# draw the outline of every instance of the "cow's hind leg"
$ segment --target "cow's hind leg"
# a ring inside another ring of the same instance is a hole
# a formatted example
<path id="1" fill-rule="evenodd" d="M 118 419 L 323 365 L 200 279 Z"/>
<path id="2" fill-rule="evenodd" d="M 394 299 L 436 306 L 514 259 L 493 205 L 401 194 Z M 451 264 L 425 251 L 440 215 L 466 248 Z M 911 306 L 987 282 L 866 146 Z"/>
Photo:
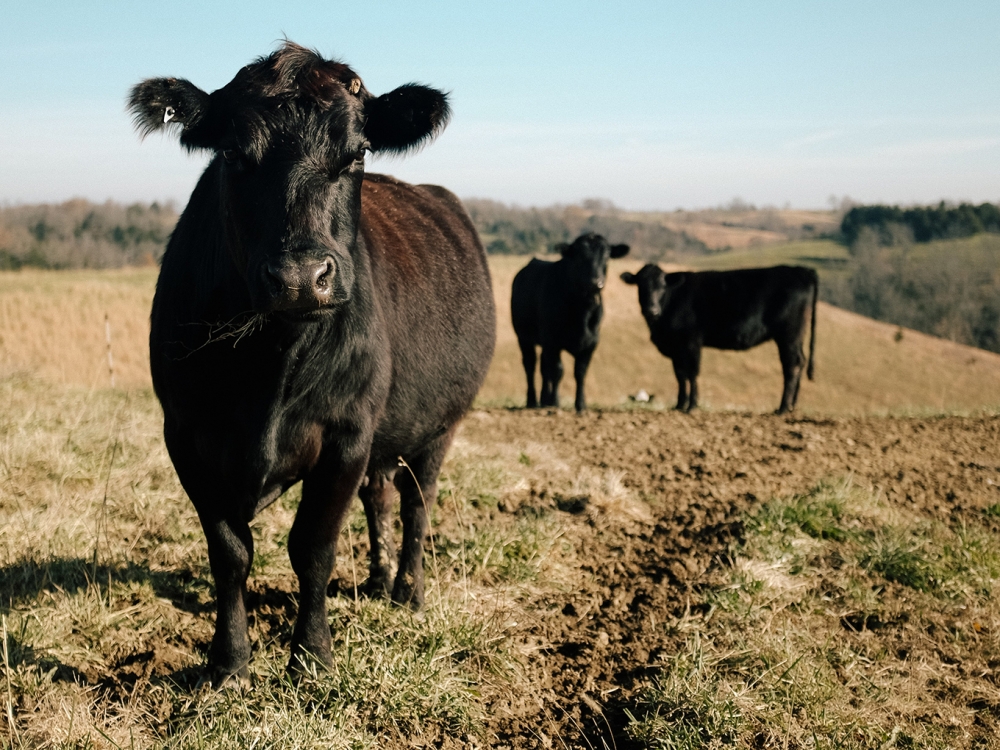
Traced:
<path id="1" fill-rule="evenodd" d="M 526 408 L 537 408 L 539 404 L 536 392 L 534 379 L 537 357 L 535 345 L 520 338 L 518 341 L 521 351 L 522 357 L 522 363 L 526 374 L 527 382 L 527 387 Z"/>
<path id="2" fill-rule="evenodd" d="M 574 362 L 574 376 L 576 388 L 575 405 L 576 412 L 580 413 L 586 410 L 586 402 L 584 388 L 585 379 L 594 350 L 594 347 L 583 351 L 576 355 Z"/>
<path id="3" fill-rule="evenodd" d="M 541 370 L 542 380 L 541 407 L 559 407 L 558 393 L 559 385 L 563 375 L 563 367 L 561 359 L 561 351 L 557 348 L 549 348 L 543 347 L 541 357 Z"/>
<path id="4" fill-rule="evenodd" d="M 391 477 L 377 471 L 369 477 L 368 483 L 361 487 L 358 493 L 365 511 L 370 543 L 370 555 L 369 578 L 362 588 L 365 594 L 374 597 L 386 597 L 390 594 L 396 570 L 396 551 L 393 536 L 393 507 L 394 492 L 391 482 Z"/>
<path id="5" fill-rule="evenodd" d="M 801 338 L 788 342 L 778 342 L 779 355 L 782 367 L 784 384 L 781 403 L 776 413 L 781 414 L 791 412 L 795 407 L 802 374 L 805 363 L 805 358 Z"/>
<path id="6" fill-rule="evenodd" d="M 288 545 L 291 564 L 299 580 L 299 610 L 292 636 L 290 669 L 297 670 L 306 659 L 313 659 L 326 666 L 332 666 L 331 635 L 327 615 L 327 590 L 335 564 L 336 542 L 345 515 L 357 490 L 367 463 L 367 454 L 344 462 L 322 460 L 303 481 L 301 502 L 289 536 Z"/>
<path id="7" fill-rule="evenodd" d="M 430 507 L 436 500 L 438 473 L 457 426 L 435 440 L 425 449 L 397 471 L 395 482 L 400 494 L 403 539 L 399 565 L 392 594 L 393 602 L 419 610 L 424 604 L 423 546 L 429 530 L 428 516 Z"/>

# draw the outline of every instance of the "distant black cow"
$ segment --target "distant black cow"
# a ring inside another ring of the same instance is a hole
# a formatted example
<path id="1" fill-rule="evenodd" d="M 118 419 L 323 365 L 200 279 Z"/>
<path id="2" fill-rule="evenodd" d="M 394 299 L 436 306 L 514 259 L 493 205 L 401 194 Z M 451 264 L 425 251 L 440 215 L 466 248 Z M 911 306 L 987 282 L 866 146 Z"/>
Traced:
<path id="1" fill-rule="evenodd" d="M 725 271 L 665 273 L 656 265 L 645 265 L 638 274 L 624 273 L 620 276 L 626 283 L 637 285 L 641 310 L 649 327 L 652 341 L 663 355 L 671 358 L 678 383 L 677 409 L 688 411 L 697 406 L 698 395 L 697 382 L 702 347 L 735 350 L 745 350 L 770 340 L 776 341 L 784 377 L 784 389 L 778 413 L 790 412 L 795 406 L 805 357 L 803 347 L 807 324 L 811 320 L 810 348 L 807 375 L 812 380 L 818 282 L 816 271 L 807 268 L 791 266 Z"/>
<path id="2" fill-rule="evenodd" d="M 571 244 L 560 243 L 556 247 L 563 259 L 553 262 L 532 259 L 515 277 L 512 285 L 511 314 L 527 377 L 527 407 L 532 408 L 539 406 L 534 381 L 536 346 L 541 346 L 541 406 L 558 406 L 558 387 L 563 374 L 561 351 L 565 350 L 574 357 L 574 374 L 576 385 L 575 409 L 579 412 L 585 411 L 584 381 L 589 364 L 599 339 L 599 329 L 603 314 L 601 291 L 606 281 L 608 259 L 623 257 L 630 249 L 624 244 L 611 246 L 602 236 L 592 233 L 584 233 Z"/>
<path id="3" fill-rule="evenodd" d="M 473 225 L 456 197 L 440 187 L 410 185 L 385 176 L 365 175 L 364 153 L 404 153 L 439 133 L 450 115 L 444 94 L 412 83 L 375 98 L 349 67 L 287 42 L 278 51 L 243 68 L 229 84 L 209 95 L 181 78 L 148 79 L 132 89 L 129 106 L 142 133 L 177 124 L 182 145 L 214 153 L 172 235 L 162 263 L 151 318 L 150 352 L 153 383 L 164 410 L 166 443 L 179 477 L 201 518 L 217 589 L 218 619 L 209 654 L 209 677 L 215 685 L 244 672 L 251 654 L 245 600 L 254 548 L 249 521 L 297 481 L 303 480 L 301 502 L 288 539 L 289 557 L 300 584 L 299 611 L 291 642 L 291 668 L 307 654 L 325 664 L 333 664 L 326 602 L 340 526 L 359 487 L 368 519 L 372 551 L 370 582 L 376 590 L 390 584 L 393 601 L 419 606 L 423 599 L 422 547 L 428 527 L 425 502 L 434 502 L 438 470 L 458 423 L 484 379 L 494 349 L 495 315 L 487 260 Z M 390 491 L 393 480 L 401 496 L 403 544 L 395 580 Z"/>

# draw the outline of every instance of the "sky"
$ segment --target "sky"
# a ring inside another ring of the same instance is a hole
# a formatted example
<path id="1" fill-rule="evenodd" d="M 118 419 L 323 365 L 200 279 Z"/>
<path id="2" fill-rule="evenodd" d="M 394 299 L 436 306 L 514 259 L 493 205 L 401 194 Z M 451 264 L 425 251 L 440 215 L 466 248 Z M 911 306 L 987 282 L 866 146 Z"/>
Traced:
<path id="1" fill-rule="evenodd" d="M 61 2 L 0 0 L 0 204 L 56 202 L 78 197 L 99 201 L 172 201 L 183 207 L 209 156 L 186 154 L 174 137 L 157 134 L 140 141 L 123 106 L 128 88 L 146 77 L 185 77 L 208 92 L 221 87 L 245 64 L 272 51 L 284 37 L 352 65 L 375 95 L 415 80 L 449 91 L 454 115 L 447 129 L 421 152 L 402 157 L 370 159 L 368 168 L 410 181 L 442 184 L 464 198 L 489 198 L 520 206 L 566 204 L 596 197 L 635 211 L 722 206 L 736 198 L 758 205 L 825 208 L 847 196 L 858 202 L 1000 201 L 1000 3 L 983 1 L 747 2 L 448 1 L 283 2 Z"/>

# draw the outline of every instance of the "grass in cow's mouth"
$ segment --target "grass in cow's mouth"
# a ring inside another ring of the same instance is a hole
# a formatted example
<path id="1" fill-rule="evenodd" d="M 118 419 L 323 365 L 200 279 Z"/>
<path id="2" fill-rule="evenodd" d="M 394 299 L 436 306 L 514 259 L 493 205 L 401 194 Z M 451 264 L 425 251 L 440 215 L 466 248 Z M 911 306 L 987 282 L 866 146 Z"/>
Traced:
<path id="1" fill-rule="evenodd" d="M 1000 573 L 1000 552 L 988 527 L 990 519 L 935 520 L 884 502 L 880 496 L 843 482 L 821 484 L 805 495 L 772 500 L 745 518 L 743 541 L 732 548 L 729 563 L 704 594 L 708 609 L 670 623 L 683 647 L 663 660 L 632 717 L 631 736 L 654 748 L 762 747 L 783 746 L 846 748 L 893 747 L 948 748 L 956 741 L 942 726 L 963 703 L 970 707 L 994 705 L 996 689 L 985 663 L 995 643 L 1000 607 L 995 599 Z M 946 721 L 926 722 L 920 718 L 929 712 Z M 997 722 L 989 711 L 980 720 Z M 955 664 L 970 665 L 956 673 Z"/>

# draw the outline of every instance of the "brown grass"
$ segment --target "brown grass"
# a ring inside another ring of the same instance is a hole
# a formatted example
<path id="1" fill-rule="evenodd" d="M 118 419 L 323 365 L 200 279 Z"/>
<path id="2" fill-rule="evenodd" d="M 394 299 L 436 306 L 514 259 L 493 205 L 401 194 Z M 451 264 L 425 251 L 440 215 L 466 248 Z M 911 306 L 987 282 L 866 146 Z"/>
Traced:
<path id="1" fill-rule="evenodd" d="M 116 382 L 119 387 L 148 386 L 148 318 L 156 272 L 150 268 L 116 271 L 42 272 L 0 273 L 0 368 L 6 371 L 28 370 L 56 383 L 103 387 L 109 383 L 104 322 L 106 314 L 110 322 Z M 875 321 L 821 303 L 818 316 L 816 381 L 803 381 L 798 407 L 805 413 L 842 414 L 988 410 L 1000 406 L 1000 356 Z M 605 296 L 606 313 L 601 342 L 588 375 L 588 401 L 594 405 L 616 406 L 628 403 L 628 396 L 644 389 L 667 407 L 675 400 L 676 386 L 670 362 L 654 349 L 639 311 L 635 289 L 617 280 L 621 270 L 636 270 L 640 264 L 626 259 L 612 262 Z M 781 389 L 780 367 L 773 343 L 745 352 L 705 350 L 700 385 L 704 408 L 768 411 L 777 407 Z M 525 380 L 509 314 L 510 285 L 516 271 L 528 261 L 521 257 L 492 257 L 491 262 L 498 313 L 497 353 L 479 397 L 482 403 L 518 405 L 524 402 Z M 564 355 L 567 374 L 561 389 L 566 403 L 573 392 L 572 359 Z"/>

